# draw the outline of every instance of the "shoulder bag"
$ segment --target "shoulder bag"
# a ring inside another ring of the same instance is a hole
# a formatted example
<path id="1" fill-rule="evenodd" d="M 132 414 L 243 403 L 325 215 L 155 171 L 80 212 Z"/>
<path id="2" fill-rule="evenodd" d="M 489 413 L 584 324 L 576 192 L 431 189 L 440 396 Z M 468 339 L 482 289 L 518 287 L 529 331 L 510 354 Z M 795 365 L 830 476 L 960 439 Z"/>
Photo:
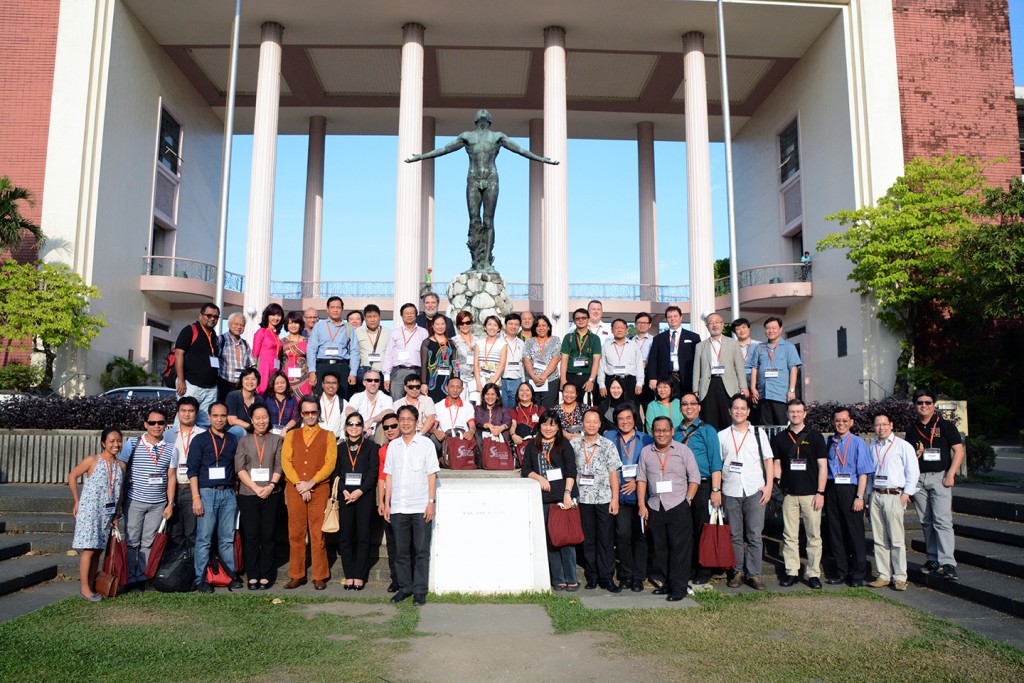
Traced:
<path id="1" fill-rule="evenodd" d="M 325 508 L 321 530 L 326 533 L 337 533 L 340 528 L 338 493 L 338 485 L 341 477 L 335 477 L 331 491 L 331 495 Z"/>

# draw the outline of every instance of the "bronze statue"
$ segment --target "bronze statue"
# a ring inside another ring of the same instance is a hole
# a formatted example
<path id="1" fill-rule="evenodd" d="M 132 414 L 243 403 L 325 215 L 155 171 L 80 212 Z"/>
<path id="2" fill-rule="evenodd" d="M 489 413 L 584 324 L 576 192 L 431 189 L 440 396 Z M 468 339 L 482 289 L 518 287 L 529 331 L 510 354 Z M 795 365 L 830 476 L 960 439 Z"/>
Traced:
<path id="1" fill-rule="evenodd" d="M 535 154 L 518 146 L 503 133 L 490 130 L 492 120 L 488 110 L 480 110 L 475 118 L 476 129 L 463 132 L 454 140 L 445 146 L 426 153 L 414 155 L 404 161 L 408 163 L 438 157 L 466 147 L 470 160 L 467 182 L 467 202 L 470 221 L 468 243 L 472 262 L 471 271 L 493 272 L 494 218 L 499 188 L 495 159 L 502 146 L 530 160 L 556 165 L 560 162 Z"/>

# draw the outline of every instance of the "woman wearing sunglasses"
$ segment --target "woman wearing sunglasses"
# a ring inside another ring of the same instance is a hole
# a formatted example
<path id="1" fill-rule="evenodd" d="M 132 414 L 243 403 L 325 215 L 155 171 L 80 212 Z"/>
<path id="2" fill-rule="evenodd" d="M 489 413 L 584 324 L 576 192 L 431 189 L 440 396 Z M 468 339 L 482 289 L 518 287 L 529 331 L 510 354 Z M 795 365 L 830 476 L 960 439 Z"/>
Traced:
<path id="1" fill-rule="evenodd" d="M 369 566 L 370 528 L 375 504 L 374 495 L 378 473 L 378 445 L 365 437 L 363 417 L 358 412 L 347 416 L 344 426 L 346 438 L 339 447 L 339 453 L 334 474 L 339 478 L 338 487 L 340 508 L 339 515 L 339 553 L 345 578 L 343 586 L 347 590 L 363 590 L 367 579 Z"/>

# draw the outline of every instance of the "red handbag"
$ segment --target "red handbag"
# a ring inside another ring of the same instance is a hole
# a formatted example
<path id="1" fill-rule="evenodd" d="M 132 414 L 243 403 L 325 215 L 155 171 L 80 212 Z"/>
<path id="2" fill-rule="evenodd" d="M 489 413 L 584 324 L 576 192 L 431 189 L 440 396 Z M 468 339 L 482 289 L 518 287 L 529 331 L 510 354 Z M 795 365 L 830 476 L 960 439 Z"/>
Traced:
<path id="1" fill-rule="evenodd" d="M 226 587 L 230 585 L 232 579 L 220 558 L 212 552 L 205 571 L 205 580 L 210 586 L 217 587 Z"/>
<path id="2" fill-rule="evenodd" d="M 515 467 L 515 460 L 513 456 L 512 449 L 508 443 L 502 439 L 491 439 L 484 437 L 483 442 L 481 462 L 483 470 L 513 470 Z"/>
<path id="3" fill-rule="evenodd" d="M 168 542 L 168 536 L 165 531 L 167 520 L 163 518 L 154 539 L 149 555 L 146 568 L 144 573 L 147 579 L 152 579 L 157 573 Z"/>
<path id="4" fill-rule="evenodd" d="M 563 508 L 558 504 L 552 504 L 549 509 L 548 522 L 548 533 L 553 547 L 561 547 L 575 545 L 583 542 L 584 538 L 579 510 L 577 507 Z"/>
<path id="5" fill-rule="evenodd" d="M 235 570 L 236 574 L 240 574 L 244 572 L 244 561 L 242 536 L 240 532 L 240 511 L 236 517 L 236 523 L 234 537 L 234 554 Z"/>
<path id="6" fill-rule="evenodd" d="M 471 470 L 476 469 L 476 439 L 467 439 L 456 436 L 448 436 L 444 441 L 442 451 L 442 464 L 447 468 L 455 470 Z"/>
<path id="7" fill-rule="evenodd" d="M 732 569 L 736 564 L 736 558 L 732 544 L 730 528 L 722 522 L 722 512 L 716 509 L 711 515 L 709 522 L 703 525 L 698 554 L 698 562 L 700 566 L 710 569 L 721 568 Z"/>

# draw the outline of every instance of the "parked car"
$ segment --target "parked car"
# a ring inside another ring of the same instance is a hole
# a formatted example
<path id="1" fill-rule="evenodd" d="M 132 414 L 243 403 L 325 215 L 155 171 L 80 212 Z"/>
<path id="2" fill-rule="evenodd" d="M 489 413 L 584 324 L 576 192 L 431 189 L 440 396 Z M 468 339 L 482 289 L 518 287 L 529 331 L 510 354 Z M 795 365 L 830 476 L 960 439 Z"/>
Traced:
<path id="1" fill-rule="evenodd" d="M 152 399 L 171 398 L 176 395 L 175 389 L 155 386 L 135 386 L 133 387 L 121 387 L 105 392 L 100 396 L 125 400 L 140 399 Z"/>
<path id="2" fill-rule="evenodd" d="M 25 397 L 29 397 L 30 395 L 26 393 L 22 392 L 7 390 L 0 390 L 0 402 L 4 401 L 15 400 Z"/>

